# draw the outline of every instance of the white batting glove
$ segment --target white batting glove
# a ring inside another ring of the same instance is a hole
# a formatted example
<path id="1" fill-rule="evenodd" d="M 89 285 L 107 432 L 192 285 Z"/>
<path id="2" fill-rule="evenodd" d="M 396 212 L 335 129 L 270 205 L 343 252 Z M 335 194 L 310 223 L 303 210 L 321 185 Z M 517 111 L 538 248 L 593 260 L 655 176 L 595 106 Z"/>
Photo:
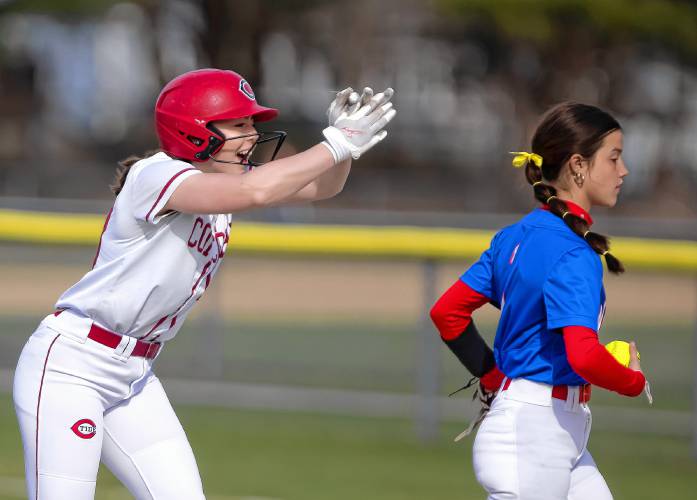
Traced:
<path id="1" fill-rule="evenodd" d="M 357 112 L 362 106 L 369 106 L 369 112 L 389 102 L 394 94 L 393 88 L 388 88 L 378 94 L 374 94 L 373 90 L 369 87 L 365 87 L 362 93 L 354 104 L 347 106 L 347 113 Z"/>
<path id="2" fill-rule="evenodd" d="M 390 102 L 390 101 L 394 94 L 394 90 L 388 87 L 384 91 L 377 94 L 373 95 L 372 90 L 368 88 L 364 89 L 364 94 L 361 97 L 361 101 L 362 105 L 368 105 L 371 111 Z M 365 92 L 365 90 L 370 90 L 369 94 Z"/>
<path id="3" fill-rule="evenodd" d="M 374 94 L 373 90 L 369 87 L 365 87 L 360 95 L 349 87 L 337 93 L 336 97 L 327 110 L 328 125 L 332 127 L 343 112 L 353 113 L 365 105 L 369 105 L 372 110 L 383 104 L 389 102 L 394 93 L 393 89 L 389 88 L 378 94 Z"/>
<path id="4" fill-rule="evenodd" d="M 368 87 L 364 87 L 362 93 L 354 103 L 350 103 L 345 111 L 349 114 L 357 112 L 361 107 L 369 103 L 374 94 L 372 88 Z"/>
<path id="5" fill-rule="evenodd" d="M 388 132 L 382 129 L 395 117 L 396 111 L 389 100 L 393 94 L 392 89 L 388 89 L 384 92 L 373 96 L 365 96 L 366 102 L 355 111 L 350 108 L 340 115 L 333 125 L 323 130 L 326 141 L 322 143 L 329 148 L 337 164 L 351 157 L 357 159 L 376 144 L 384 139 Z"/>
<path id="6" fill-rule="evenodd" d="M 333 126 L 341 114 L 345 112 L 349 106 L 352 106 L 359 102 L 360 98 L 359 94 L 350 87 L 347 88 L 337 93 L 335 98 L 330 105 L 327 111 L 328 125 Z"/>

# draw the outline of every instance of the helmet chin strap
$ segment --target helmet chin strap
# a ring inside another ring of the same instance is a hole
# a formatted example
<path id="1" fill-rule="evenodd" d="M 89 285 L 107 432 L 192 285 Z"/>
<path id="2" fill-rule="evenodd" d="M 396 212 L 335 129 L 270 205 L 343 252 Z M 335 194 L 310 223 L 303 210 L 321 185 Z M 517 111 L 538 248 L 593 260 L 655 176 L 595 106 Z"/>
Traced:
<path id="1" fill-rule="evenodd" d="M 249 172 L 254 168 L 262 164 L 262 163 L 253 162 L 248 160 L 246 161 L 240 161 L 222 160 L 218 159 L 213 156 L 209 156 L 209 159 L 217 163 L 228 164 L 226 165 L 233 164 L 237 164 L 243 166 L 245 172 Z"/>

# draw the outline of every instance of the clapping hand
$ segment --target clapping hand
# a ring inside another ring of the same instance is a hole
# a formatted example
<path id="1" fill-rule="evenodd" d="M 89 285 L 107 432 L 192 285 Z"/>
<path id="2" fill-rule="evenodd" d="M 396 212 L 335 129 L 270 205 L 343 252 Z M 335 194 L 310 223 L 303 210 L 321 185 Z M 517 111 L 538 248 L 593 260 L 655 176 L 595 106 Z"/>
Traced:
<path id="1" fill-rule="evenodd" d="M 339 92 L 327 111 L 328 118 L 330 125 L 323 132 L 332 153 L 337 162 L 342 161 L 350 156 L 356 159 L 386 137 L 387 131 L 382 129 L 396 116 L 396 111 L 390 101 L 394 93 L 390 87 L 375 95 L 370 87 L 364 88 L 360 96 L 349 87 Z"/>

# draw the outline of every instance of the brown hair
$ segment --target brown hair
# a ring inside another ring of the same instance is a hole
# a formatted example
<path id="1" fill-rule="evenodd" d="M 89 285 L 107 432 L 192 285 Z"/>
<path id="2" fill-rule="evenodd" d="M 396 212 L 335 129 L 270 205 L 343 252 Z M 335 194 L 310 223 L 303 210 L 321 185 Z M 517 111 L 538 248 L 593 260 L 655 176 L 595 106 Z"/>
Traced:
<path id="1" fill-rule="evenodd" d="M 605 257 L 606 263 L 610 272 L 617 274 L 624 272 L 624 267 L 620 261 L 609 252 L 609 239 L 605 236 L 591 231 L 587 221 L 571 213 L 566 202 L 556 197 L 557 191 L 554 187 L 543 182 L 543 178 L 548 181 L 553 181 L 558 178 L 563 167 L 573 154 L 579 154 L 589 160 L 597 151 L 608 134 L 621 128 L 618 122 L 606 112 L 594 106 L 571 102 L 564 102 L 554 107 L 547 112 L 538 126 L 532 140 L 532 151 L 543 158 L 542 166 L 538 167 L 530 160 L 525 167 L 525 174 L 528 181 L 533 187 L 535 198 L 550 207 L 550 211 L 561 218 L 575 233 L 585 239 L 595 252 Z"/>
<path id="2" fill-rule="evenodd" d="M 150 150 L 141 155 L 132 155 L 123 160 L 119 161 L 116 170 L 113 183 L 109 187 L 116 197 L 121 191 L 126 181 L 127 176 L 132 166 L 139 161 L 162 151 L 160 148 L 155 150 Z"/>

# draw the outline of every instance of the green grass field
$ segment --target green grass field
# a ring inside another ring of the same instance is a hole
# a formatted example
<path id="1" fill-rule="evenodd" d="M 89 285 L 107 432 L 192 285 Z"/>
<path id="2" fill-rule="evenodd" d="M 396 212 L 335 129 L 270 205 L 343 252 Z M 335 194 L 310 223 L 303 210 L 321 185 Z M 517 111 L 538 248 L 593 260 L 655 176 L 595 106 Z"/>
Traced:
<path id="1" fill-rule="evenodd" d="M 179 407 L 178 412 L 195 451 L 209 500 L 256 498 L 323 500 L 364 499 L 389 500 L 472 499 L 485 497 L 474 478 L 471 466 L 471 439 L 455 445 L 451 439 L 463 426 L 443 425 L 437 443 L 425 447 L 415 440 L 412 423 L 405 420 L 354 418 L 295 414 L 236 411 L 212 408 Z M 633 434 L 593 432 L 590 447 L 616 498 L 632 500 L 674 498 L 693 498 L 697 487 L 697 464 L 690 456 L 690 443 L 686 440 Z M 19 437 L 9 396 L 3 395 L 0 400 L 0 500 L 26 498 L 22 479 L 23 469 Z M 112 500 L 129 498 L 128 494 L 108 472 L 103 469 L 98 482 L 97 499 Z"/>

